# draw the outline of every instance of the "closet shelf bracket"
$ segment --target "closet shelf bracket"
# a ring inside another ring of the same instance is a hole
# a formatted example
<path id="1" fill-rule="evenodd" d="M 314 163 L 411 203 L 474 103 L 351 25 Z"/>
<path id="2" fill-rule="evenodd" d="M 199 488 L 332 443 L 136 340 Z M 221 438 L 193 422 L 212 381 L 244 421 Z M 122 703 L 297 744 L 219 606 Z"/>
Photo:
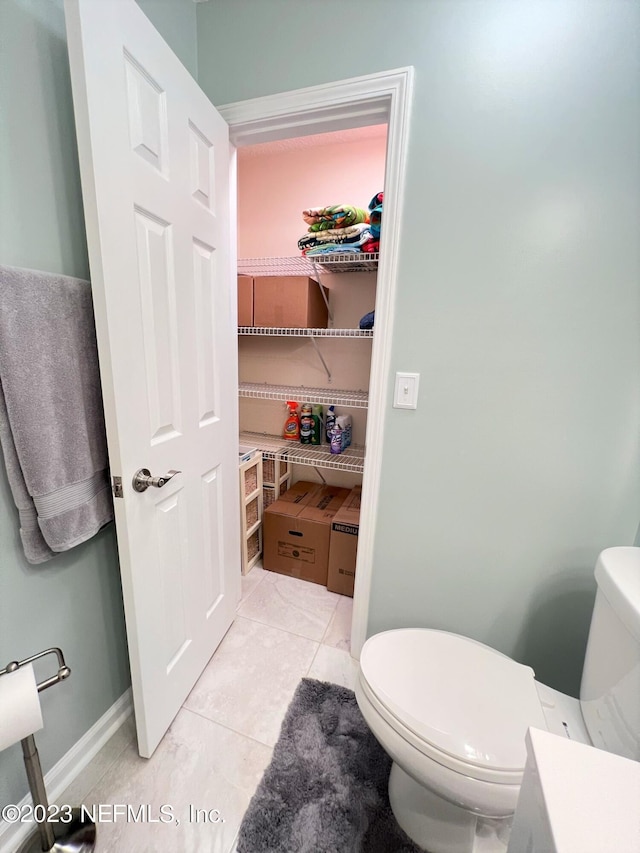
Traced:
<path id="1" fill-rule="evenodd" d="M 327 376 L 327 379 L 330 383 L 332 380 L 332 376 L 316 340 L 315 336 L 311 335 L 310 338 L 312 344 L 323 366 Z"/>
<path id="2" fill-rule="evenodd" d="M 333 314 L 331 309 L 329 305 L 328 297 L 324 287 L 322 284 L 322 278 L 321 280 L 322 271 L 320 267 L 312 260 L 312 264 L 314 272 L 314 276 L 319 288 L 321 294 L 327 308 L 328 315 L 330 320 L 333 321 Z"/>

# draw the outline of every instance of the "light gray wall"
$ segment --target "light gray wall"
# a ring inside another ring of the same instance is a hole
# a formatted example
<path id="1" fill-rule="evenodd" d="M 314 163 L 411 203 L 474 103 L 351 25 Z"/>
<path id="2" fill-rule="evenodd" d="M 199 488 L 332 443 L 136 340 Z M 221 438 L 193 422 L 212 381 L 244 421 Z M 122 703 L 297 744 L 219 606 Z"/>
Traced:
<path id="1" fill-rule="evenodd" d="M 216 105 L 411 64 L 416 72 L 391 369 L 421 372 L 419 409 L 401 412 L 387 407 L 381 496 L 377 521 L 369 633 L 405 625 L 430 626 L 470 635 L 532 665 L 543 682 L 576 694 L 594 593 L 592 573 L 597 552 L 608 545 L 633 543 L 640 516 L 640 459 L 638 443 L 640 388 L 639 234 L 640 8 L 637 3 L 486 0 L 370 0 L 365 4 L 328 0 L 219 0 L 198 7 L 199 83 Z"/>
<path id="2" fill-rule="evenodd" d="M 0 0 L 0 263 L 89 277 L 68 65 L 62 0 Z M 41 695 L 45 727 L 37 740 L 45 773 L 104 713 L 130 685 L 115 535 L 111 524 L 92 540 L 40 566 L 32 568 L 23 557 L 18 532 L 18 518 L 0 460 L 0 669 L 10 660 L 26 656 L 55 644 L 62 648 L 73 673 L 69 681 Z M 149 16 L 158 11 L 157 27 L 167 27 L 167 37 L 188 68 L 196 68 L 195 25 L 191 0 L 145 0 L 144 7 Z M 28 792 L 19 744 L 0 753 L 0 804 L 18 801 Z M 53 662 L 37 671 L 51 674 Z"/>
<path id="3" fill-rule="evenodd" d="M 197 78 L 196 3 L 192 0 L 135 0 L 194 78 Z"/>

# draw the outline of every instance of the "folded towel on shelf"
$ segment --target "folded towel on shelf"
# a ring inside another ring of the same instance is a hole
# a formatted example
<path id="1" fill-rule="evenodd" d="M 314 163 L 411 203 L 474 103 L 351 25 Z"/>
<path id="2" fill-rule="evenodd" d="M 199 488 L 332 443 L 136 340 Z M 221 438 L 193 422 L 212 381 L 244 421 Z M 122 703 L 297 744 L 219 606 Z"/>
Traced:
<path id="1" fill-rule="evenodd" d="M 372 239 L 372 234 L 367 223 L 361 223 L 359 224 L 340 229 L 332 229 L 327 231 L 315 233 L 308 233 L 302 236 L 297 243 L 300 250 L 331 244 L 337 245 L 348 244 L 354 244 L 358 245 L 367 240 Z"/>
<path id="2" fill-rule="evenodd" d="M 27 560 L 35 565 L 90 538 L 114 516 L 108 474 L 108 460 L 90 283 L 70 277 L 8 267 L 0 267 L 0 438 L 13 498 L 19 512 L 21 540 Z"/>
<path id="3" fill-rule="evenodd" d="M 366 210 L 350 205 L 333 205 L 328 207 L 316 208 L 310 208 L 303 211 L 303 219 L 310 226 L 308 230 L 313 232 L 336 228 L 340 228 L 359 223 L 366 223 L 369 219 L 369 215 Z"/>
<path id="4" fill-rule="evenodd" d="M 360 247 L 349 245 L 327 245 L 329 246 L 318 247 L 307 250 L 303 253 L 307 256 L 311 256 L 329 254 L 360 254 L 362 251 Z"/>
<path id="5" fill-rule="evenodd" d="M 380 242 L 379 239 L 372 239 L 362 244 L 361 248 L 362 253 L 378 253 L 379 251 Z"/>
<path id="6" fill-rule="evenodd" d="M 347 227 L 330 229 L 318 232 L 307 233 L 300 239 L 313 239 L 319 241 L 331 241 L 338 242 L 340 238 L 348 239 L 359 238 L 364 232 L 369 230 L 369 223 L 358 223 Z"/>
<path id="7" fill-rule="evenodd" d="M 363 245 L 371 242 L 372 236 L 370 231 L 366 231 L 358 238 L 347 241 L 342 243 L 330 241 L 324 241 L 317 244 L 310 243 L 305 245 L 299 245 L 304 255 L 324 250 L 332 251 L 353 250 L 361 251 Z"/>

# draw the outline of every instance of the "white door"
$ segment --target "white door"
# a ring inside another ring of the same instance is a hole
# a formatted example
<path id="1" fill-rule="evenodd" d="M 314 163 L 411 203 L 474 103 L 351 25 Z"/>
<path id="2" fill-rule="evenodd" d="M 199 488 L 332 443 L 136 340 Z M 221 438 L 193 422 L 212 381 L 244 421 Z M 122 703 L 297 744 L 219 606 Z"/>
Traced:
<path id="1" fill-rule="evenodd" d="M 64 0 L 110 460 L 111 474 L 122 478 L 122 497 L 114 500 L 139 749 L 142 756 L 151 755 L 231 623 L 240 588 L 236 311 L 232 276 L 236 254 L 230 238 L 228 126 L 133 0 Z M 179 471 L 166 485 L 136 492 L 131 482 L 136 470 L 148 468 L 153 476 Z"/>

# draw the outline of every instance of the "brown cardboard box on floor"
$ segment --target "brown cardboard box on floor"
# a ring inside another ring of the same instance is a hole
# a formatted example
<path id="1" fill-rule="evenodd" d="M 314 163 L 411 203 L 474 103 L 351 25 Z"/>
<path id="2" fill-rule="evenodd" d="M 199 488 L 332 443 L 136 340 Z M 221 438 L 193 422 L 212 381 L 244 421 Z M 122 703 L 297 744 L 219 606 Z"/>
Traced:
<path id="1" fill-rule="evenodd" d="M 238 314 L 238 326 L 254 326 L 254 281 L 253 277 L 244 275 L 237 275 L 237 282 Z"/>
<path id="2" fill-rule="evenodd" d="M 354 587 L 361 498 L 361 486 L 356 486 L 350 493 L 332 520 L 329 555 L 327 587 L 330 591 L 353 597 Z"/>
<path id="3" fill-rule="evenodd" d="M 304 276 L 265 276 L 254 278 L 254 322 L 256 326 L 289 328 L 326 328 L 328 323 L 328 310 L 317 282 Z M 328 294 L 327 288 L 323 291 Z"/>
<path id="4" fill-rule="evenodd" d="M 279 496 L 279 501 L 288 502 L 294 502 L 299 504 L 321 488 L 321 484 L 308 481 L 298 481 L 287 489 L 288 490 Z"/>
<path id="5" fill-rule="evenodd" d="M 296 483 L 285 494 L 283 498 L 271 504 L 264 513 L 264 547 L 263 564 L 265 569 L 320 584 L 326 585 L 331 527 L 331 521 L 350 492 L 346 489 L 309 483 Z M 297 500 L 288 497 L 297 486 L 299 490 Z"/>

